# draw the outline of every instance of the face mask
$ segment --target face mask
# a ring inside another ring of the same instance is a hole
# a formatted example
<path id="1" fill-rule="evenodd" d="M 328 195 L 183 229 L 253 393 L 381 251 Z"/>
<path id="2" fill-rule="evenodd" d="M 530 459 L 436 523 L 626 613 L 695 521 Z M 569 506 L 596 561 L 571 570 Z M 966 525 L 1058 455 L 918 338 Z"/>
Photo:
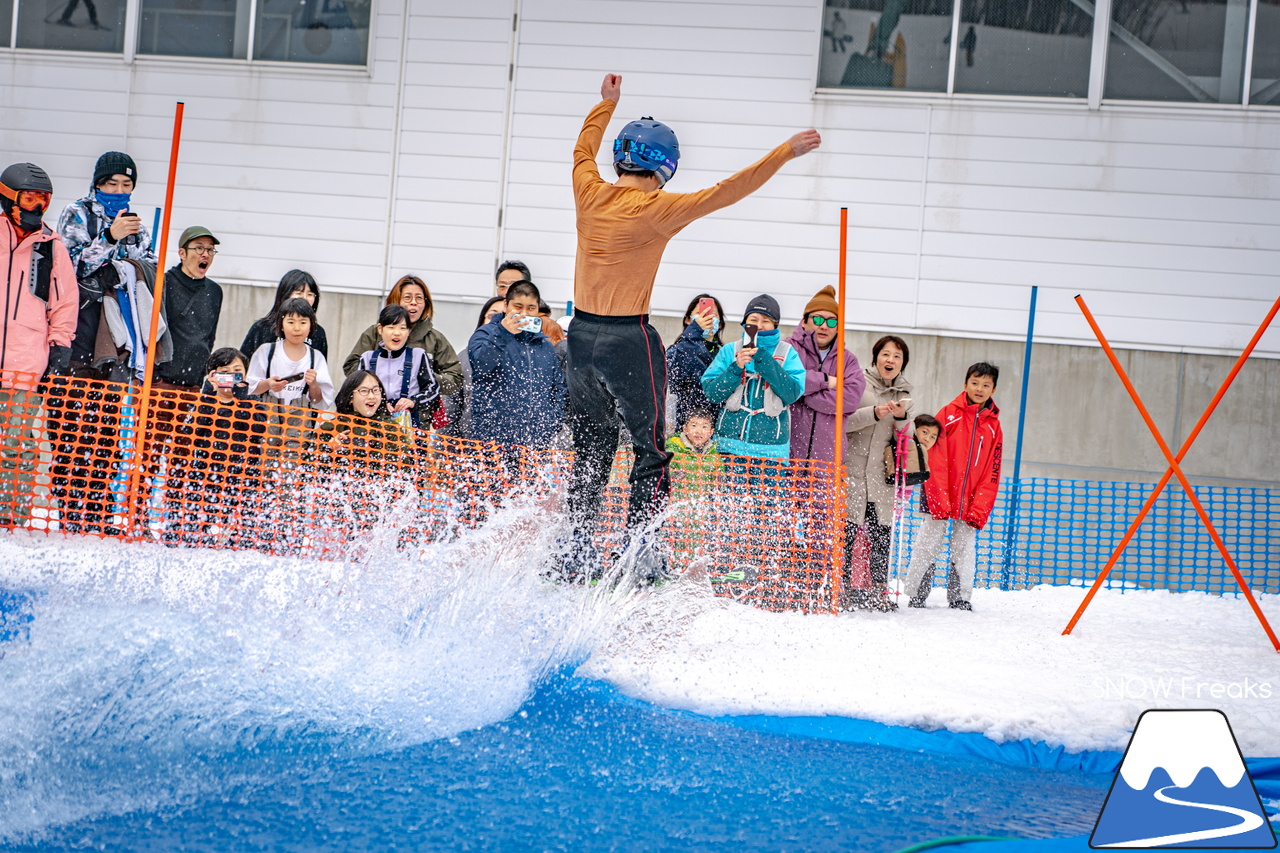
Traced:
<path id="1" fill-rule="evenodd" d="M 129 205 L 131 194 L 127 193 L 107 193 L 100 190 L 95 190 L 96 199 L 103 207 L 108 219 L 114 220 L 117 215 Z"/>
<path id="2" fill-rule="evenodd" d="M 713 340 L 720 328 L 720 321 L 718 317 L 713 317 L 711 326 L 707 329 L 703 330 L 702 335 L 705 340 Z"/>
<path id="3" fill-rule="evenodd" d="M 41 207 L 31 211 L 22 208 L 18 208 L 19 216 L 18 224 L 21 229 L 28 232 L 32 232 L 40 230 L 42 226 L 42 219 L 45 208 Z"/>

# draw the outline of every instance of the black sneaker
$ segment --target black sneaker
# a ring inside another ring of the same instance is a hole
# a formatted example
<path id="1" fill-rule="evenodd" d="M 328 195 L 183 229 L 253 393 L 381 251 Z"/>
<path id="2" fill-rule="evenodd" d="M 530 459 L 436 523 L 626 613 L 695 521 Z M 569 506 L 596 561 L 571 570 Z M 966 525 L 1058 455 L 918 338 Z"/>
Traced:
<path id="1" fill-rule="evenodd" d="M 968 611 L 972 611 L 972 607 L 969 601 L 957 601 L 949 603 L 949 609 L 954 609 Z"/>

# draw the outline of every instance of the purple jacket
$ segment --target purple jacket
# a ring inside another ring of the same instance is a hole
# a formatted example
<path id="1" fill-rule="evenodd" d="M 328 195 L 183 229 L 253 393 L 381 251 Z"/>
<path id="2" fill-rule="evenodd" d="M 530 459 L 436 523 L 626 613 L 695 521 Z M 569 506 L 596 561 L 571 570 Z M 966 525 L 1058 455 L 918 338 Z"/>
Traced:
<path id="1" fill-rule="evenodd" d="M 828 387 L 827 377 L 837 374 L 836 351 L 834 342 L 824 361 L 820 358 L 813 331 L 797 328 L 788 341 L 800 357 L 807 371 L 803 396 L 791 406 L 791 458 L 807 458 L 834 462 L 836 392 Z M 860 407 L 866 380 L 856 356 L 846 347 L 844 354 L 844 414 L 846 418 Z"/>

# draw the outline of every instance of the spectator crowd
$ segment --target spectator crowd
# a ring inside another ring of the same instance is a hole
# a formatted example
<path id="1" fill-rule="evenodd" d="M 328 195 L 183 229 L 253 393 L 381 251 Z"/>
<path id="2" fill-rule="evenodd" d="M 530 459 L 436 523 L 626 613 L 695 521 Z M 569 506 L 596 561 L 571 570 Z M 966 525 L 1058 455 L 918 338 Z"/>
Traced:
<path id="1" fill-rule="evenodd" d="M 193 224 L 180 233 L 176 263 L 165 271 L 155 354 L 147 352 L 158 264 L 151 233 L 129 205 L 140 175 L 131 156 L 109 151 L 97 160 L 87 194 L 64 209 L 53 230 L 45 222 L 54 189 L 46 172 L 31 163 L 12 164 L 0 174 L 6 280 L 5 316 L 0 331 L 0 481 L 12 493 L 30 492 L 41 442 L 51 447 L 51 494 L 59 501 L 61 526 L 72 532 L 109 530 L 109 499 L 96 487 L 117 460 L 84 451 L 79 436 L 90 430 L 101 447 L 123 429 L 119 401 L 78 389 L 68 378 L 140 384 L 150 355 L 152 387 L 198 398 L 198 405 L 161 408 L 156 418 L 189 422 L 205 493 L 200 499 L 239 508 L 253 485 L 248 446 L 281 456 L 314 442 L 342 442 L 375 433 L 394 443 L 398 427 L 493 443 L 505 465 L 515 466 L 525 449 L 570 448 L 573 422 L 565 331 L 572 317 L 556 322 L 525 263 L 506 260 L 496 271 L 493 296 L 480 309 L 475 329 L 460 351 L 433 325 L 436 310 L 427 281 L 409 274 L 394 282 L 379 313 L 334 371 L 328 337 L 320 321 L 321 291 L 313 275 L 295 268 L 281 276 L 270 311 L 250 325 L 239 348 L 214 349 L 223 305 L 223 290 L 210 276 L 221 242 L 209 228 Z M 676 497 L 702 497 L 723 482 L 765 494 L 782 486 L 787 460 L 842 462 L 847 473 L 844 608 L 895 610 L 887 589 L 892 533 L 906 511 L 922 516 L 906 579 L 910 607 L 924 607 L 936 558 L 950 534 L 947 605 L 968 610 L 975 569 L 975 539 L 992 512 L 999 484 L 1002 436 L 994 395 L 1000 371 L 984 361 L 969 367 L 956 397 L 933 416 L 921 413 L 906 375 L 911 351 L 905 339 L 889 333 L 873 343 L 865 369 L 854 352 L 837 346 L 841 320 L 835 289 L 826 286 L 805 304 L 800 325 L 784 339 L 777 299 L 761 293 L 741 308 L 742 337 L 725 341 L 726 311 L 718 297 L 703 293 L 688 303 L 680 336 L 665 349 L 666 389 L 607 389 L 617 399 L 630 392 L 662 395 L 666 433 L 654 454 L 665 449 Z M 46 436 L 29 413 L 41 407 L 59 417 Z M 259 399 L 275 414 L 244 414 L 235 403 Z M 1 520 L 16 526 L 31 509 L 18 500 Z M 842 400 L 840 445 L 837 450 L 837 400 Z M 321 411 L 336 411 L 347 419 L 318 418 Z"/>

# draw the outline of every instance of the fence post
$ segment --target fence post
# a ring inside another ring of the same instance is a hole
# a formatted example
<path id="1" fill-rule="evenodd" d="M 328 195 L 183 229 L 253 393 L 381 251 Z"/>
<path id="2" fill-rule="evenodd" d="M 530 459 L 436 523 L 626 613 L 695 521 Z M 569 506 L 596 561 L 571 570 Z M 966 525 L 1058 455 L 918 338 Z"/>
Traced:
<path id="1" fill-rule="evenodd" d="M 848 208 L 843 206 L 840 210 L 840 224 L 838 278 L 836 353 L 837 359 L 834 450 L 832 472 L 832 510 L 833 526 L 832 571 L 832 612 L 838 612 L 839 606 L 841 575 L 844 552 L 844 534 L 843 439 L 845 316 L 847 257 Z"/>
<path id="2" fill-rule="evenodd" d="M 176 106 L 162 223 L 160 231 L 153 299 L 142 391 L 137 408 L 132 465 L 128 482 L 126 512 L 136 515 L 128 524 L 138 535 L 146 526 L 147 508 L 141 500 L 141 482 L 143 478 L 143 464 L 150 428 L 149 422 L 150 402 L 158 326 L 164 291 L 165 264 L 184 107 L 184 102 L 177 102 Z"/>
<path id="3" fill-rule="evenodd" d="M 1011 589 L 1011 565 L 1017 530 L 1017 522 L 1020 506 L 1020 467 L 1024 434 L 1025 419 L 1038 290 L 1038 286 L 1032 285 L 1031 292 L 1027 333 L 1025 342 L 1018 424 L 1016 432 L 1015 453 L 1006 525 L 1006 535 L 1000 589 L 1007 590 Z"/>

